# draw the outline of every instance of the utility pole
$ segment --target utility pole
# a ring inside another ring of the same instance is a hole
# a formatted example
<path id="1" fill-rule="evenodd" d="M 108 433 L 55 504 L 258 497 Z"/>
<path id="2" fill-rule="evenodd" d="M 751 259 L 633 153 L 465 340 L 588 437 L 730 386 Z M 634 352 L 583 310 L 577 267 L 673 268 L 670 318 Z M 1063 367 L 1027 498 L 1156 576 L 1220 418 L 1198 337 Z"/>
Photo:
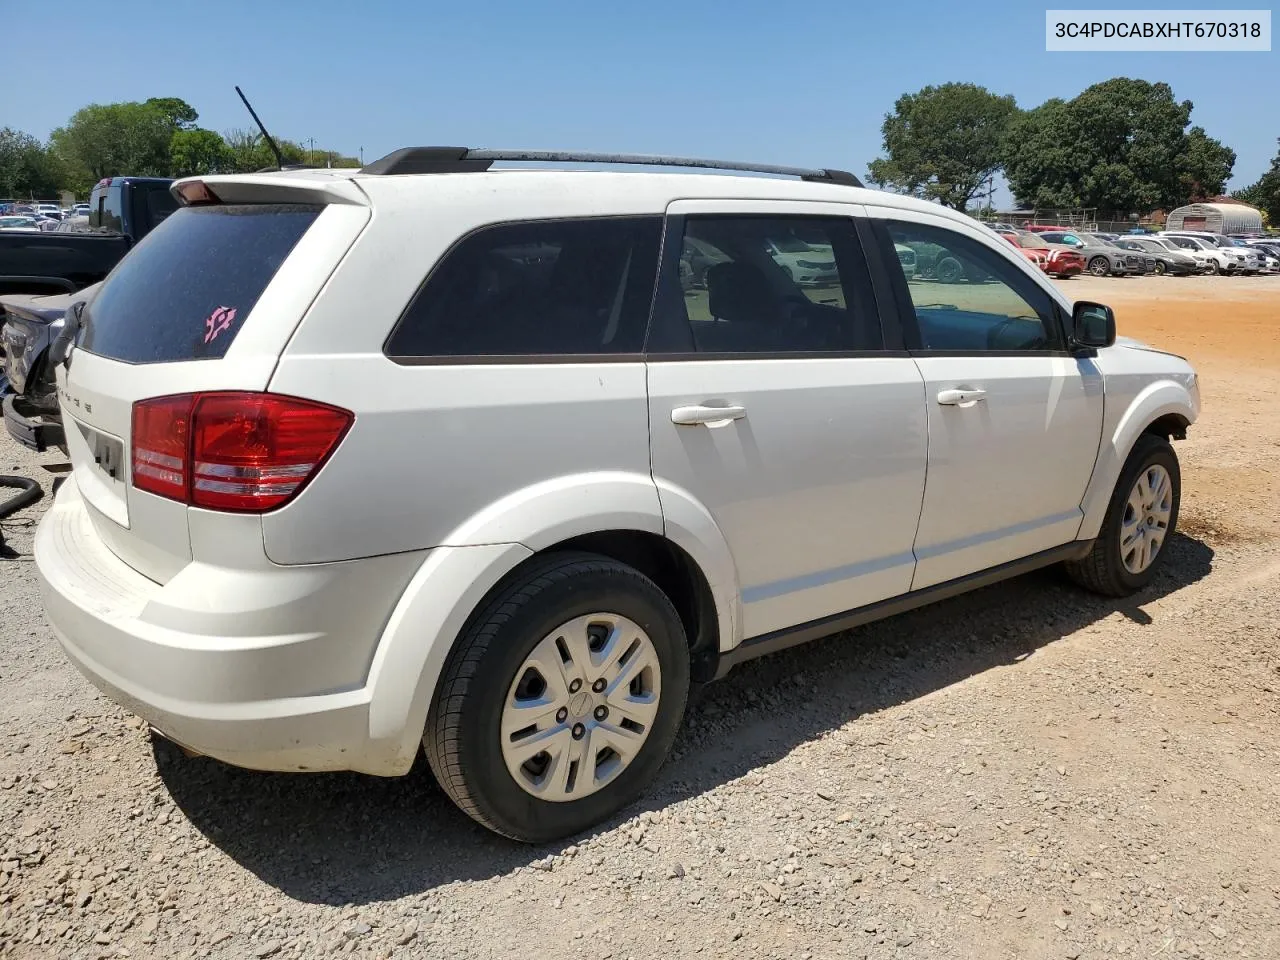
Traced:
<path id="1" fill-rule="evenodd" d="M 308 138 L 309 147 L 307 159 L 307 164 L 309 165 L 313 162 L 314 146 L 314 137 Z"/>
<path id="2" fill-rule="evenodd" d="M 359 158 L 361 167 L 365 166 L 364 165 L 363 154 L 363 146 L 359 146 Z"/>

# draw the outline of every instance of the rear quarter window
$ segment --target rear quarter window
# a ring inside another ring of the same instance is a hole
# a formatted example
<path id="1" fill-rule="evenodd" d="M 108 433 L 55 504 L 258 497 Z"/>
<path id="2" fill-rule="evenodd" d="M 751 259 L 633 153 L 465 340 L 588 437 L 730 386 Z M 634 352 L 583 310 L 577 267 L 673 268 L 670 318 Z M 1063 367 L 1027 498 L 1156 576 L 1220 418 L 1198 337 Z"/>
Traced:
<path id="1" fill-rule="evenodd" d="M 638 354 L 643 344 L 655 284 L 662 217 L 618 217 L 508 223 L 481 228 L 460 240 L 433 269 L 389 337 L 384 352 L 395 361 L 408 363 L 468 359 L 484 360 Z"/>
<path id="2" fill-rule="evenodd" d="M 98 356 L 139 364 L 223 358 L 265 288 L 321 211 L 322 206 L 254 204 L 184 207 L 169 215 L 118 264 L 83 315 L 78 346 Z"/>

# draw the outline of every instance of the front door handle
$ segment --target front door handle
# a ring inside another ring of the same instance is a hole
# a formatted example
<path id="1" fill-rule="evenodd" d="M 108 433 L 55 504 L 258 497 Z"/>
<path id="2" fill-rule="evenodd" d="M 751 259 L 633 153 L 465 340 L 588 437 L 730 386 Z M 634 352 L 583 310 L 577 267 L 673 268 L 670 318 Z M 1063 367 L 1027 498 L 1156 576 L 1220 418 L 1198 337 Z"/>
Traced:
<path id="1" fill-rule="evenodd" d="M 975 403 L 986 399 L 986 390 L 978 388 L 959 388 L 942 390 L 937 395 L 937 403 L 944 405 L 955 405 L 967 407 Z"/>
<path id="2" fill-rule="evenodd" d="M 671 421 L 678 425 L 720 425 L 745 417 L 746 411 L 744 407 L 733 405 L 719 406 L 697 405 L 675 407 L 671 413 Z"/>

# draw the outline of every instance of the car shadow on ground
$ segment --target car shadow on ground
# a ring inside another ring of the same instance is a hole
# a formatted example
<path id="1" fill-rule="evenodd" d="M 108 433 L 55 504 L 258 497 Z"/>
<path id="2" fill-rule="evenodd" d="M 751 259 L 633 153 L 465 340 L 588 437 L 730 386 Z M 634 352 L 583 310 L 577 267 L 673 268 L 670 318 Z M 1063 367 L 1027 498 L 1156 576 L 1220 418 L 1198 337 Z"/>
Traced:
<path id="1" fill-rule="evenodd" d="M 1090 595 L 1069 584 L 1057 569 L 1046 570 L 748 663 L 701 692 L 659 780 L 646 798 L 594 832 L 605 830 L 644 810 L 656 810 L 711 789 L 781 758 L 798 745 L 866 715 L 922 696 L 992 668 L 1021 660 L 1034 651 L 1116 612 L 1142 626 L 1152 622 L 1141 606 L 1197 581 L 1209 574 L 1214 551 L 1204 542 L 1178 534 L 1169 542 L 1167 559 L 1155 581 L 1138 596 L 1120 602 Z M 440 790 L 421 756 L 408 777 L 383 779 L 352 774 L 269 774 L 240 770 L 206 758 L 186 758 L 173 746 L 157 739 L 154 750 L 159 773 L 178 806 L 209 841 L 258 877 L 299 901 L 335 905 L 359 904 L 419 893 L 450 882 L 494 877 L 564 850 L 572 841 L 537 847 L 512 843 L 485 831 L 457 810 Z"/>

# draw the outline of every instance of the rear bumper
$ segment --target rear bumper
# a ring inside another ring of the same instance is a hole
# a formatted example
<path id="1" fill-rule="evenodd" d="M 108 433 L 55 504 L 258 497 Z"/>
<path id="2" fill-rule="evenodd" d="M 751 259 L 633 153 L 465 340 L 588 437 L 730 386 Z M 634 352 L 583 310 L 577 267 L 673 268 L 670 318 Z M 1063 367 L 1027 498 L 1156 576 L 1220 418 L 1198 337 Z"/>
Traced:
<path id="1" fill-rule="evenodd" d="M 73 480 L 65 483 L 38 528 L 34 549 L 47 616 L 66 655 L 94 686 L 173 740 L 195 751 L 244 768 L 284 771 L 351 770 L 380 775 L 404 774 L 414 759 L 401 742 L 370 738 L 368 671 L 383 623 L 423 555 L 415 554 L 309 567 L 234 571 L 203 567 L 184 579 L 193 566 L 163 586 L 142 576 L 106 549 Z M 354 620 L 333 606 L 370 601 L 369 630 L 352 632 Z M 385 601 L 364 581 L 385 581 L 391 604 L 375 609 Z M 192 589 L 193 581 L 209 584 L 207 590 Z"/>
<path id="2" fill-rule="evenodd" d="M 23 399 L 21 395 L 9 394 L 4 396 L 2 403 L 3 417 L 7 431 L 14 440 L 34 451 L 41 452 L 65 442 L 64 430 L 61 423 L 38 419 L 39 410 Z"/>

